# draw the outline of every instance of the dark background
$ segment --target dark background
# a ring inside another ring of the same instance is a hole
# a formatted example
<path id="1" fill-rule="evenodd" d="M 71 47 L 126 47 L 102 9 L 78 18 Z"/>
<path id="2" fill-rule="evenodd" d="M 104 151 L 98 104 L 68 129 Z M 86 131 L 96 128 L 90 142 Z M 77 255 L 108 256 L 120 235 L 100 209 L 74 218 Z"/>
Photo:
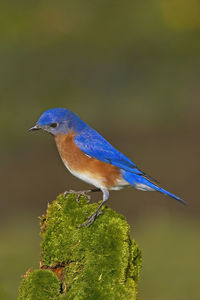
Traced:
<path id="1" fill-rule="evenodd" d="M 131 226 L 132 234 L 141 247 L 143 255 L 143 268 L 141 278 L 139 300 L 199 300 L 199 255 L 200 251 L 199 228 L 199 165 L 200 143 L 199 137 L 200 121 L 200 86 L 199 82 L 200 68 L 200 4 L 199 0 L 110 1 L 84 1 L 80 0 L 72 1 L 11 1 L 0 2 L 0 130 L 1 134 L 0 161 L 0 183 L 1 187 L 0 212 L 0 299 L 5 300 L 16 299 L 18 286 L 22 276 L 29 267 L 38 267 L 40 250 L 39 223 L 38 216 L 44 213 L 48 203 L 55 199 L 56 195 L 68 189 L 83 189 L 89 186 L 75 178 L 66 171 L 59 157 L 52 137 L 42 132 L 28 133 L 27 129 L 34 125 L 37 119 L 45 110 L 55 107 L 65 107 L 75 112 L 85 121 L 97 130 L 115 146 L 134 161 L 143 170 L 160 181 L 162 186 L 183 198 L 190 205 L 185 207 L 177 202 L 158 193 L 142 192 L 131 189 L 118 192 L 112 192 L 108 205 L 120 213 L 124 214 Z M 95 201 L 101 199 L 101 194 L 92 196 Z"/>

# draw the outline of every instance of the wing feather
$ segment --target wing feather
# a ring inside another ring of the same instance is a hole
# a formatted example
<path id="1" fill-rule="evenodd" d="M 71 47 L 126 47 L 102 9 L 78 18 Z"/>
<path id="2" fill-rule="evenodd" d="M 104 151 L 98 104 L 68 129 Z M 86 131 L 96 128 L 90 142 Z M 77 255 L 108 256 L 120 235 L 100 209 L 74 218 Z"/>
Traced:
<path id="1" fill-rule="evenodd" d="M 132 173 L 136 174 L 141 175 L 147 178 L 153 179 L 139 169 L 137 167 L 132 161 L 116 149 L 96 131 L 90 127 L 87 127 L 77 135 L 75 136 L 74 141 L 76 144 L 80 149 L 82 151 L 86 154 L 92 157 L 102 161 L 116 166 L 126 171 L 132 172 Z"/>

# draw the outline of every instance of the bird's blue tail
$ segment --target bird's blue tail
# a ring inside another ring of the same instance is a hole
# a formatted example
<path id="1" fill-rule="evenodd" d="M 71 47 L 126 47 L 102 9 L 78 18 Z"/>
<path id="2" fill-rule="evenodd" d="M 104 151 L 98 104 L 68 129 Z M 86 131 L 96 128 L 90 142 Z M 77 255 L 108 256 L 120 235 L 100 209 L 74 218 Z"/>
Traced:
<path id="1" fill-rule="evenodd" d="M 155 184 L 146 178 L 143 177 L 143 176 L 135 174 L 125 171 L 123 174 L 123 178 L 133 186 L 137 189 L 144 191 L 157 191 L 166 195 L 182 203 L 183 204 L 187 204 L 186 202 L 177 196 L 160 187 L 156 184 Z"/>

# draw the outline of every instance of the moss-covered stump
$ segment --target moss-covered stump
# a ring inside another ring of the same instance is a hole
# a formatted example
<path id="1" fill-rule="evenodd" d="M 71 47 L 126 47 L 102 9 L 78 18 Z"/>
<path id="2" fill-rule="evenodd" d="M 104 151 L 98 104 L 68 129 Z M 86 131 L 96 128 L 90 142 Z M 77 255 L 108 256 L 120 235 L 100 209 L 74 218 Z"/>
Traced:
<path id="1" fill-rule="evenodd" d="M 59 299 L 60 295 L 60 284 L 58 278 L 51 271 L 41 270 L 36 270 L 32 272 L 29 272 L 31 273 L 25 275 L 20 286 L 18 300 L 35 300 L 39 299 L 48 300 L 55 300 Z"/>
<path id="2" fill-rule="evenodd" d="M 98 217 L 90 227 L 77 228 L 83 223 L 85 218 L 91 215 L 96 209 L 98 204 L 88 204 L 86 197 L 81 196 L 77 204 L 75 194 L 69 194 L 66 196 L 61 195 L 47 207 L 47 214 L 41 217 L 41 233 L 43 240 L 41 244 L 42 249 L 40 266 L 40 270 L 36 270 L 25 275 L 19 289 L 19 296 L 18 300 L 70 299 L 77 300 L 101 300 L 124 299 L 133 300 L 137 299 L 137 287 L 141 266 L 141 253 L 135 241 L 130 238 L 130 229 L 124 217 L 118 214 L 106 206 L 103 214 Z"/>

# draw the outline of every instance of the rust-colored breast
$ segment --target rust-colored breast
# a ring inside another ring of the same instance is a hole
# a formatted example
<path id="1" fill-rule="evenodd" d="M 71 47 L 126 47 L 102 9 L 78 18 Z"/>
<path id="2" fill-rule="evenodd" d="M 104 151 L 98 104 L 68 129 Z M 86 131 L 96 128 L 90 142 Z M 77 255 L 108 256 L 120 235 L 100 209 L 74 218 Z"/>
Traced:
<path id="1" fill-rule="evenodd" d="M 82 173 L 86 173 L 93 177 L 97 180 L 101 181 L 102 185 L 108 188 L 115 186 L 121 178 L 121 173 L 119 168 L 115 166 L 98 160 L 94 158 L 88 156 L 82 152 L 74 142 L 74 136 L 73 132 L 70 132 L 65 135 L 56 135 L 55 139 L 59 153 L 64 163 L 68 165 L 69 169 L 75 172 Z"/>

